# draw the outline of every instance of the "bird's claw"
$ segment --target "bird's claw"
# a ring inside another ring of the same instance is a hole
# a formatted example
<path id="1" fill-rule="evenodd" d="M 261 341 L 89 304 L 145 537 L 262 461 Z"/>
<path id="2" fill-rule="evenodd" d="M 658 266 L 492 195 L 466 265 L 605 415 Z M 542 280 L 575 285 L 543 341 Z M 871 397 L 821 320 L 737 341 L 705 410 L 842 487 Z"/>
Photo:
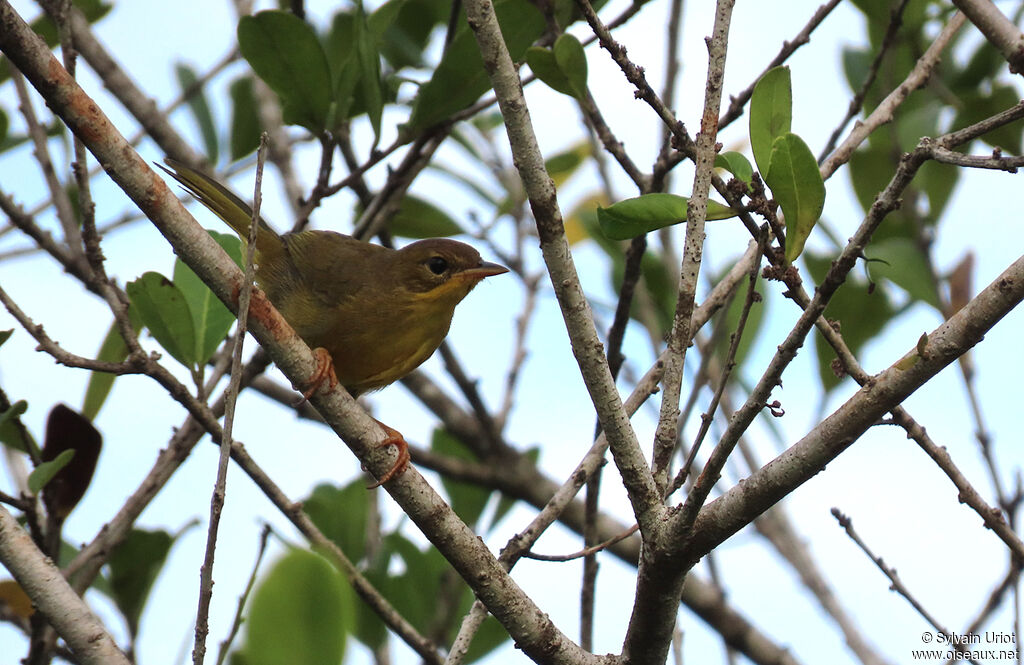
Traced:
<path id="1" fill-rule="evenodd" d="M 401 433 L 379 421 L 376 421 L 384 431 L 387 437 L 380 445 L 381 447 L 394 446 L 398 448 L 398 458 L 390 469 L 373 484 L 366 489 L 373 489 L 381 486 L 402 473 L 408 468 L 411 458 L 409 451 L 408 444 Z"/>

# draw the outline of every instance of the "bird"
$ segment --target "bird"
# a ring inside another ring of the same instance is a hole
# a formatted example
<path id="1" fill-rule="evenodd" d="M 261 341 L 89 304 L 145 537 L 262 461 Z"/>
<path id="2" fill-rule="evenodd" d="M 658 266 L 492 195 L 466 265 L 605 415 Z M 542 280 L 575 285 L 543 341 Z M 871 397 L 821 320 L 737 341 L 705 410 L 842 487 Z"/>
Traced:
<path id="1" fill-rule="evenodd" d="M 305 230 L 280 234 L 260 217 L 255 243 L 255 282 L 301 338 L 313 349 L 318 366 L 304 395 L 307 400 L 326 380 L 332 388 L 339 383 L 354 397 L 380 389 L 404 377 L 430 357 L 448 334 L 455 308 L 481 280 L 508 272 L 507 267 L 483 260 L 476 248 L 448 238 L 433 238 L 416 241 L 396 250 L 329 230 Z M 244 243 L 248 241 L 253 209 L 213 177 L 169 157 L 160 167 L 238 234 Z M 410 461 L 407 443 L 398 431 L 378 421 L 388 437 L 380 445 L 397 447 L 399 459 L 372 487 L 380 486 L 404 472 Z"/>

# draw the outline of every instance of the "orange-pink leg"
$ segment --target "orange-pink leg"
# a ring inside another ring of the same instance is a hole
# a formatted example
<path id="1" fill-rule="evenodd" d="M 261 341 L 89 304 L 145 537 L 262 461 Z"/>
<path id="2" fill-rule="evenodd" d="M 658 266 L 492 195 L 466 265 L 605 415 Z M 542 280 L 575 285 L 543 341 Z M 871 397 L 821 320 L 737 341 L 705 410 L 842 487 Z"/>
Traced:
<path id="1" fill-rule="evenodd" d="M 318 347 L 312 351 L 316 359 L 316 369 L 310 381 L 309 387 L 302 393 L 304 400 L 308 400 L 321 386 L 327 380 L 329 388 L 334 388 L 339 382 L 335 372 L 332 359 L 328 351 L 322 347 Z"/>
<path id="2" fill-rule="evenodd" d="M 368 489 L 372 489 L 380 486 L 402 473 L 408 468 L 411 457 L 408 449 L 408 445 L 401 433 L 394 429 L 375 419 L 384 431 L 387 437 L 380 445 L 383 447 L 388 446 L 395 446 L 398 450 L 398 458 L 392 467 L 374 484 L 369 486 Z"/>

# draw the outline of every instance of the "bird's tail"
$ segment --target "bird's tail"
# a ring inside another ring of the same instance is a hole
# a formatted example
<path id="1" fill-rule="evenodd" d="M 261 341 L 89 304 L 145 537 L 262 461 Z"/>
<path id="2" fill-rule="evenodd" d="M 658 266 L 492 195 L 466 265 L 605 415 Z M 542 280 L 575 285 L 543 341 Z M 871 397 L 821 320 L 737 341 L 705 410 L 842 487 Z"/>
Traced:
<path id="1" fill-rule="evenodd" d="M 171 158 L 166 158 L 165 162 L 170 168 L 157 164 L 162 169 L 182 185 L 188 192 L 231 227 L 245 243 L 248 239 L 253 209 L 244 201 L 212 177 Z M 260 226 L 256 241 L 257 249 L 262 255 L 272 254 L 281 250 L 282 244 L 280 236 L 260 217 L 259 222 Z"/>

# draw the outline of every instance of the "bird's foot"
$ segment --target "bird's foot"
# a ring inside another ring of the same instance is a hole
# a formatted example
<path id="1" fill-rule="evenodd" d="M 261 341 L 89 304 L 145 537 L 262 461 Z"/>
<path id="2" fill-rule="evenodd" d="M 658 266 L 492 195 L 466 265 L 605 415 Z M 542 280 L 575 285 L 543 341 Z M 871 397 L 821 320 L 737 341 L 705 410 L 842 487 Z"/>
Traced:
<path id="1" fill-rule="evenodd" d="M 333 388 L 338 385 L 339 381 L 336 375 L 332 359 L 328 351 L 322 347 L 318 347 L 312 351 L 316 359 L 316 368 L 311 378 L 307 389 L 302 393 L 303 401 L 307 401 L 327 380 L 329 388 Z"/>
<path id="2" fill-rule="evenodd" d="M 382 485 L 402 473 L 408 468 L 411 458 L 408 447 L 408 444 L 401 433 L 394 429 L 375 419 L 388 437 L 379 445 L 383 447 L 390 446 L 394 446 L 398 448 L 398 458 L 390 469 L 375 483 L 367 488 L 373 489 Z"/>

